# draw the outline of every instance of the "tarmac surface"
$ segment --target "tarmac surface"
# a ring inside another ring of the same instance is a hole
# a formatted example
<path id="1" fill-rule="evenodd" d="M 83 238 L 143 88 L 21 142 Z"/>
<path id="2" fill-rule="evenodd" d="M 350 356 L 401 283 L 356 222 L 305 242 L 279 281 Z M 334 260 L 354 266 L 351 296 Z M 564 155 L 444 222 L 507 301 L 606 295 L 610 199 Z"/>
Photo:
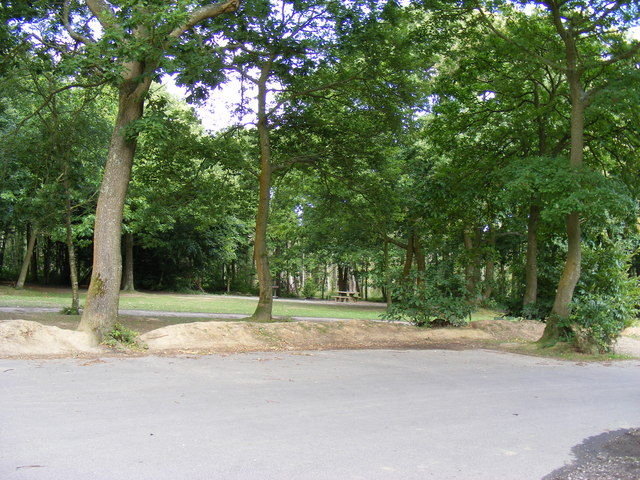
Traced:
<path id="1" fill-rule="evenodd" d="M 368 350 L 168 357 L 38 360 L 0 359 L 0 479 L 120 480 L 207 479 L 458 479 L 517 480 L 540 479 L 574 463 L 584 441 L 592 437 L 617 435 L 640 426 L 640 360 L 608 363 L 577 363 L 477 350 Z"/>

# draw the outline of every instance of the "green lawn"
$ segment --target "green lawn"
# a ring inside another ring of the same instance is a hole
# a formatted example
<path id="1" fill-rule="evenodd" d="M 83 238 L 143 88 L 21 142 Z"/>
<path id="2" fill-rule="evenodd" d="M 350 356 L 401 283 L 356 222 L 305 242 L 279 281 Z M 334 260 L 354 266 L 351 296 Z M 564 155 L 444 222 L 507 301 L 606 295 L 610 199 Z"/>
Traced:
<path id="1" fill-rule="evenodd" d="M 120 301 L 120 309 L 180 312 L 252 314 L 257 302 L 256 298 L 233 297 L 222 295 L 214 295 L 159 293 L 122 293 Z M 291 300 L 277 299 L 274 304 L 274 316 L 287 316 L 356 319 L 378 319 L 385 310 L 384 304 L 375 305 L 334 303 L 330 302 L 315 303 Z M 58 289 L 26 288 L 22 290 L 16 290 L 10 287 L 0 286 L 0 306 L 39 307 L 66 307 L 70 305 L 70 290 Z M 81 303 L 86 295 L 81 294 Z"/>

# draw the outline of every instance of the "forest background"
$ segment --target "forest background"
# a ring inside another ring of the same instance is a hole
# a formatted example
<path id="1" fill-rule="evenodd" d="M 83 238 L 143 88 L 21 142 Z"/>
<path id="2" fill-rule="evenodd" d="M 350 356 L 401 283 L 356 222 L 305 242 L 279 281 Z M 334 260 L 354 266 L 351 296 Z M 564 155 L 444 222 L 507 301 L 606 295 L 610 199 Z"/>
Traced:
<path id="1" fill-rule="evenodd" d="M 537 2 L 428 1 L 232 0 L 218 2 L 134 0 L 2 2 L 0 85 L 0 276 L 21 288 L 25 282 L 72 285 L 74 295 L 71 310 L 78 310 L 78 285 L 89 285 L 80 327 L 99 339 L 114 327 L 121 289 L 258 293 L 255 321 L 271 319 L 273 284 L 280 296 L 329 297 L 337 291 L 357 291 L 363 297 L 388 302 L 387 318 L 409 320 L 419 325 L 463 324 L 477 306 L 502 307 L 511 315 L 546 321 L 543 344 L 569 340 L 584 350 L 608 350 L 620 331 L 636 317 L 640 263 L 638 244 L 639 43 L 631 33 L 640 19 L 636 1 L 552 0 Z M 237 123 L 218 131 L 206 131 L 193 109 L 226 81 L 238 86 L 240 100 L 231 112 Z M 169 75 L 189 92 L 186 101 L 168 94 L 162 83 Z"/>

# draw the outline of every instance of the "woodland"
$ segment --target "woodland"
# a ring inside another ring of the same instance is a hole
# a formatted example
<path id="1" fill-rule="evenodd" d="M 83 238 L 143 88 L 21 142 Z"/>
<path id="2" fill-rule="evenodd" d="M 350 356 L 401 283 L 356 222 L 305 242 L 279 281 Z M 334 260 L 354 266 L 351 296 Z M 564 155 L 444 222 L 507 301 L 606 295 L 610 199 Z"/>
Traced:
<path id="1" fill-rule="evenodd" d="M 121 290 L 200 291 L 259 295 L 254 321 L 271 320 L 274 290 L 282 297 L 329 298 L 338 291 L 356 291 L 364 299 L 388 303 L 386 318 L 410 321 L 417 325 L 464 325 L 475 307 L 501 308 L 509 315 L 546 322 L 542 343 L 570 341 L 583 350 L 607 351 L 622 330 L 637 318 L 640 267 L 638 227 L 640 117 L 640 3 L 636 0 L 458 0 L 221 0 L 36 0 L 2 1 L 0 42 L 0 279 L 19 288 L 32 284 L 72 286 L 72 311 L 83 310 L 79 328 L 99 339 L 114 327 Z M 231 117 L 228 127 L 211 131 L 202 125 L 203 106 L 223 84 L 240 95 L 231 109 L 214 103 L 210 115 Z M 169 93 L 173 83 L 187 89 L 186 99 Z M 84 306 L 79 305 L 78 290 L 89 288 Z"/>

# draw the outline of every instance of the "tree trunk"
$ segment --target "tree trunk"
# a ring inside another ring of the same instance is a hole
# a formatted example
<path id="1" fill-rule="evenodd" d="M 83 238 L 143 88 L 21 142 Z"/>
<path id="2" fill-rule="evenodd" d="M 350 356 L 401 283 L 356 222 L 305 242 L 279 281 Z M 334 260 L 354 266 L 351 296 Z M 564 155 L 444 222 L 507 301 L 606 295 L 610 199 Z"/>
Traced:
<path id="1" fill-rule="evenodd" d="M 405 259 L 402 276 L 403 279 L 407 279 L 411 273 L 411 269 L 413 261 L 414 251 L 414 235 L 412 232 L 408 237 L 406 254 Z"/>
<path id="2" fill-rule="evenodd" d="M 267 231 L 270 202 L 270 194 L 272 171 L 268 120 L 266 110 L 266 96 L 267 90 L 266 83 L 269 77 L 271 65 L 271 60 L 262 68 L 258 86 L 258 128 L 260 151 L 261 172 L 259 179 L 259 201 L 256 219 L 256 224 L 254 248 L 254 255 L 259 285 L 259 297 L 258 304 L 252 318 L 256 321 L 271 321 L 273 304 L 272 291 L 272 280 L 269 268 L 269 262 L 267 246 Z"/>
<path id="3" fill-rule="evenodd" d="M 537 302 L 537 234 L 540 212 L 540 206 L 531 204 L 529 213 L 527 235 L 527 246 L 525 270 L 525 291 L 523 301 L 523 306 Z"/>
<path id="4" fill-rule="evenodd" d="M 353 277 L 354 281 L 354 291 L 362 294 L 361 289 L 359 277 L 359 271 L 356 269 L 354 269 Z"/>
<path id="5" fill-rule="evenodd" d="M 348 267 L 341 265 L 337 265 L 338 273 L 338 280 L 337 284 L 338 288 L 338 291 L 348 291 Z"/>
<path id="6" fill-rule="evenodd" d="M 79 301 L 79 289 L 78 280 L 76 259 L 73 238 L 71 219 L 71 204 L 68 195 L 66 200 L 67 204 L 65 223 L 66 229 L 66 241 L 68 253 L 68 259 L 72 292 L 71 311 L 72 313 L 77 314 L 80 308 Z"/>
<path id="7" fill-rule="evenodd" d="M 0 273 L 2 272 L 4 264 L 5 252 L 7 243 L 7 239 L 9 235 L 9 231 L 8 229 L 3 232 L 3 233 L 0 246 Z"/>
<path id="8" fill-rule="evenodd" d="M 387 307 L 389 307 L 392 305 L 391 282 L 391 275 L 389 263 L 389 243 L 385 237 L 383 254 L 384 256 L 385 282 L 385 291 L 384 291 Z"/>
<path id="9" fill-rule="evenodd" d="M 418 285 L 422 284 L 426 270 L 426 264 L 424 252 L 423 253 L 419 237 L 414 233 L 413 236 L 414 253 L 416 261 L 417 271 L 418 275 L 416 280 Z"/>
<path id="10" fill-rule="evenodd" d="M 123 290 L 127 292 L 135 292 L 134 278 L 134 274 L 133 267 L 134 267 L 133 256 L 134 238 L 132 233 L 129 232 L 124 235 L 125 246 L 124 244 L 125 259 L 123 267 L 124 267 L 123 280 Z"/>
<path id="11" fill-rule="evenodd" d="M 484 279 L 484 288 L 482 294 L 482 300 L 485 302 L 490 299 L 493 293 L 493 289 L 495 280 L 495 248 L 496 240 L 495 231 L 492 227 L 489 233 L 489 239 L 488 243 L 491 248 L 487 255 L 485 266 Z"/>
<path id="12" fill-rule="evenodd" d="M 31 265 L 29 269 L 31 273 L 31 281 L 35 283 L 39 283 L 38 261 L 38 257 L 39 243 L 37 240 L 37 235 L 34 235 L 35 242 L 30 257 Z"/>
<path id="13" fill-rule="evenodd" d="M 466 231 L 463 232 L 463 236 L 464 246 L 467 253 L 467 258 L 465 268 L 466 288 L 469 302 L 475 305 L 479 303 L 480 299 L 478 292 L 478 285 L 480 278 L 480 272 L 479 261 L 477 251 L 481 238 L 482 233 L 480 229 L 475 229 L 475 234 L 473 240 L 470 234 Z"/>
<path id="14" fill-rule="evenodd" d="M 65 191 L 65 216 L 66 238 L 67 251 L 70 279 L 72 291 L 72 298 L 70 310 L 73 314 L 79 313 L 79 290 L 76 257 L 73 239 L 72 222 L 72 209 L 71 196 L 68 175 L 68 163 L 65 158 L 61 156 L 60 161 L 62 162 L 63 178 L 63 184 Z"/>
<path id="15" fill-rule="evenodd" d="M 574 291 L 580 277 L 581 269 L 581 232 L 579 212 L 572 212 L 566 217 L 568 251 L 563 271 L 559 281 L 551 314 L 547 321 L 541 341 L 554 341 L 561 337 L 567 327 L 561 327 L 561 320 L 566 318 L 570 315 L 569 306 L 573 298 Z M 571 99 L 571 137 L 570 164 L 572 168 L 578 169 L 582 166 L 584 151 L 584 114 L 587 103 L 587 99 L 580 83 L 581 69 L 577 67 L 577 54 L 574 43 L 567 41 L 567 77 L 570 89 Z"/>
<path id="16" fill-rule="evenodd" d="M 132 79 L 124 82 L 119 91 L 119 108 L 111 140 L 97 205 L 94 232 L 93 270 L 82 317 L 78 329 L 90 333 L 96 342 L 100 341 L 104 335 L 112 329 L 118 315 L 119 297 L 122 272 L 121 251 L 121 229 L 124 205 L 137 143 L 135 136 L 127 136 L 127 128 L 142 117 L 143 111 L 144 96 L 148 90 L 150 79 L 141 84 L 136 81 L 135 74 L 131 73 Z M 138 65 L 140 74 L 143 66 Z"/>
<path id="17" fill-rule="evenodd" d="M 43 260 L 42 264 L 43 272 L 43 280 L 46 285 L 50 284 L 51 270 L 51 261 L 52 241 L 50 236 L 47 235 L 43 250 Z"/>
<path id="18" fill-rule="evenodd" d="M 37 226 L 29 229 L 30 233 L 28 240 L 27 249 L 23 260 L 20 274 L 15 286 L 16 289 L 22 289 L 24 286 L 29 268 L 31 264 L 31 257 L 32 257 L 38 232 Z"/>

